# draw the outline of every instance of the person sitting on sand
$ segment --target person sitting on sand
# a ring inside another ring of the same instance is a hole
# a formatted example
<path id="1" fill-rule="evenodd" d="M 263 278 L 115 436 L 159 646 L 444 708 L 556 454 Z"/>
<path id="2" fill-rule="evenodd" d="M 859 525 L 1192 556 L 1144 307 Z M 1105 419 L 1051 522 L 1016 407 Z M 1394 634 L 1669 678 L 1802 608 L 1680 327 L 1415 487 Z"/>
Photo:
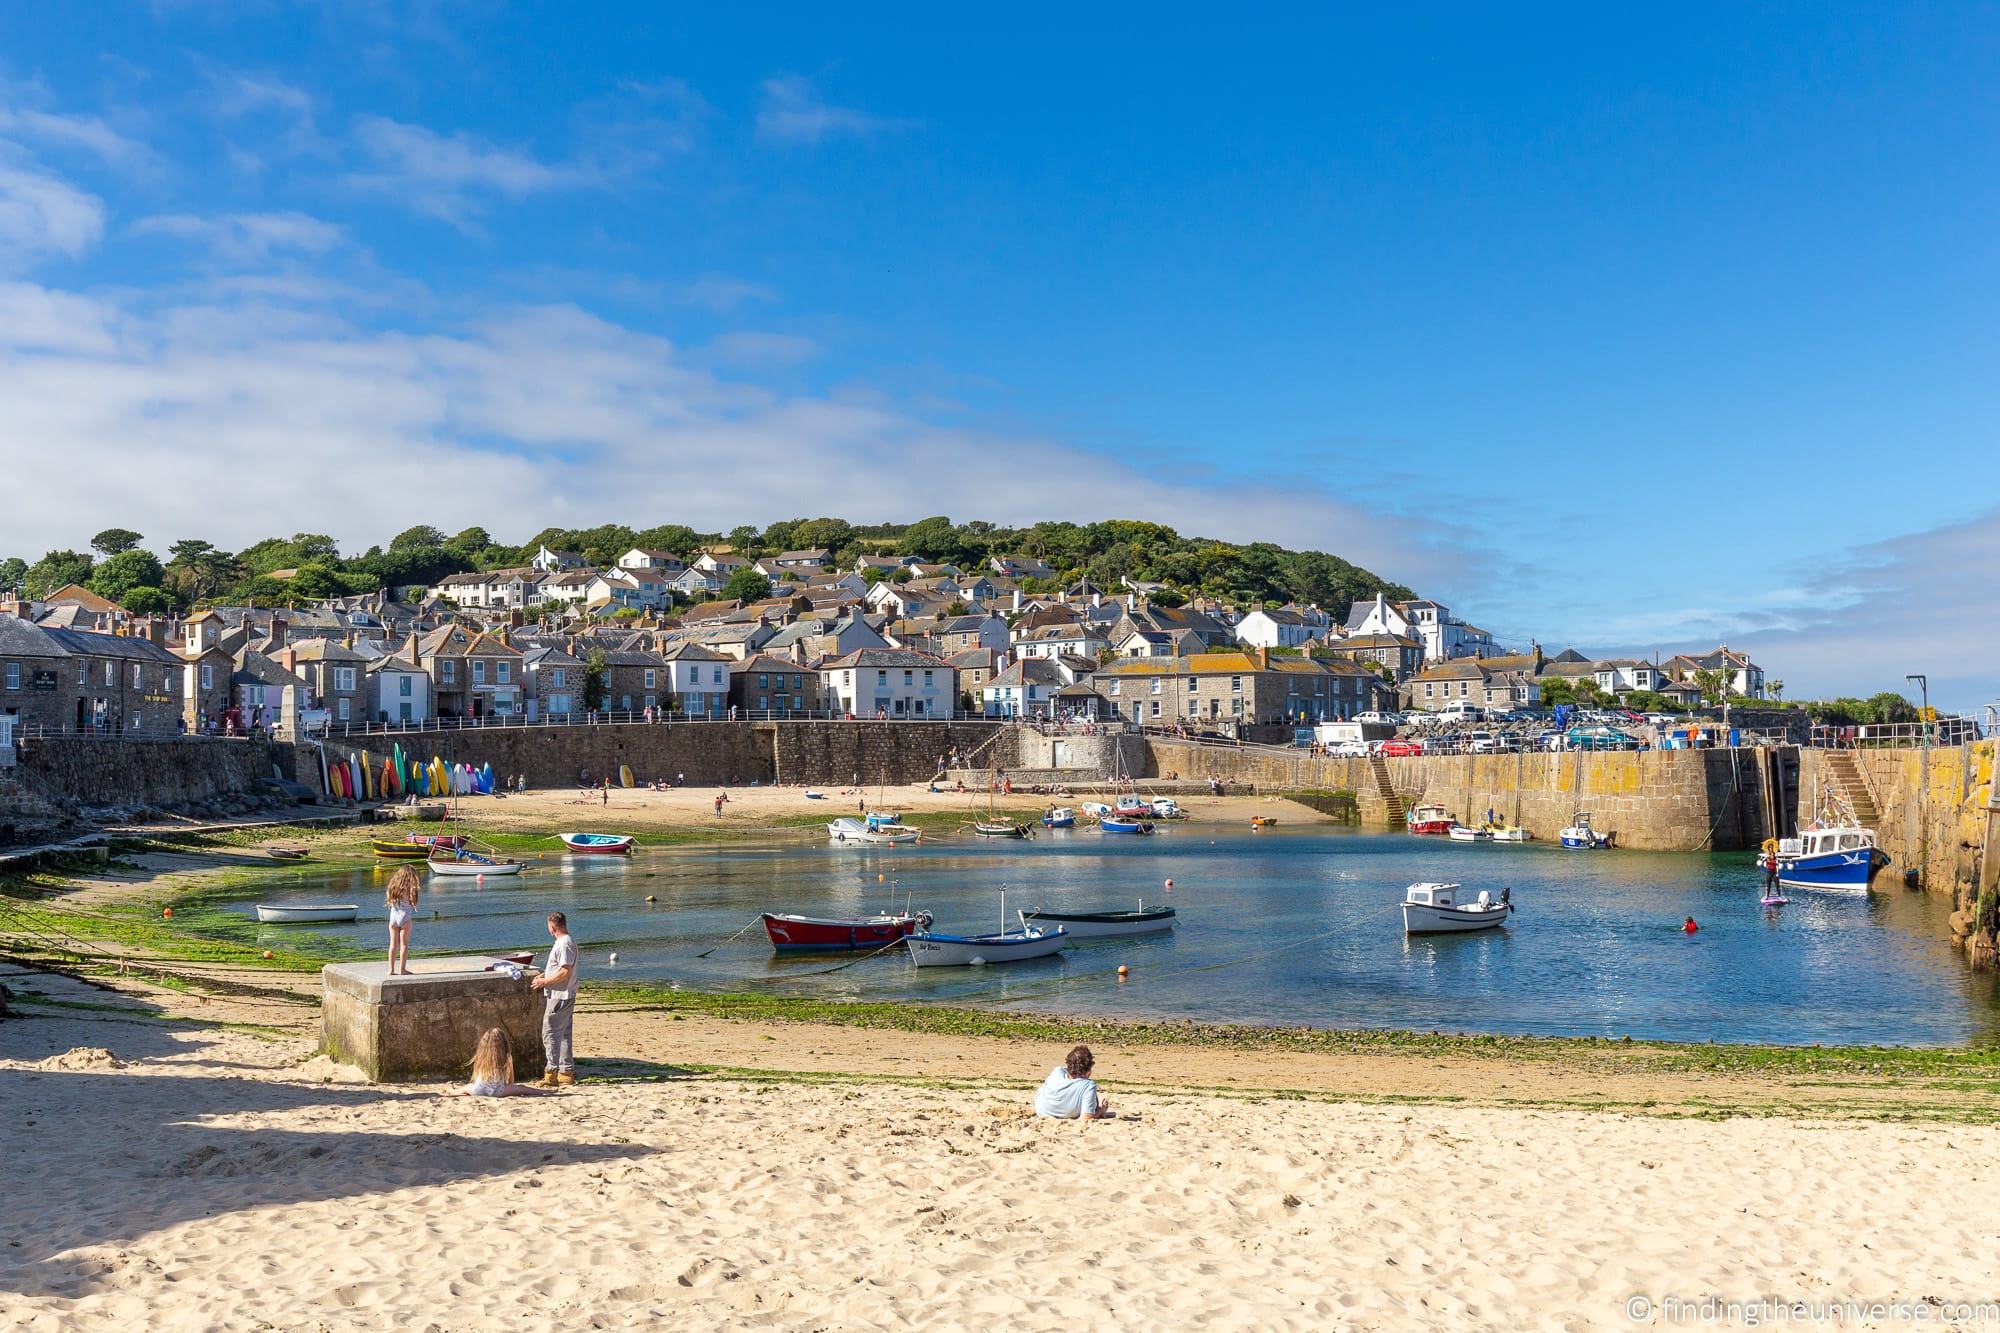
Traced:
<path id="1" fill-rule="evenodd" d="M 1087 1046 L 1078 1045 L 1069 1052 L 1063 1065 L 1053 1069 L 1034 1096 L 1034 1109 L 1037 1115 L 1045 1117 L 1083 1120 L 1112 1118 L 1113 1113 L 1089 1076 L 1094 1066 L 1094 1057 Z"/>
<path id="2" fill-rule="evenodd" d="M 504 1029 L 495 1027 L 487 1030 L 480 1038 L 473 1054 L 470 1080 L 462 1091 L 469 1096 L 498 1097 L 541 1094 L 544 1089 L 516 1083 L 514 1079 L 514 1058 L 510 1039 Z"/>

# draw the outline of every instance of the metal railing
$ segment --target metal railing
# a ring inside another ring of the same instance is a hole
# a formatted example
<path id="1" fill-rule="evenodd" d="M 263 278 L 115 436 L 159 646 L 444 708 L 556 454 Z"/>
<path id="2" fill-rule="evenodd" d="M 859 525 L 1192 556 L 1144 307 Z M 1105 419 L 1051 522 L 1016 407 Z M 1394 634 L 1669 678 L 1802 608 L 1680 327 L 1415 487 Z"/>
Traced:
<path id="1" fill-rule="evenodd" d="M 473 718 L 441 716 L 415 721 L 330 723 L 324 731 L 312 733 L 336 739 L 357 736 L 396 736 L 455 731 L 476 731 L 537 728 L 552 729 L 598 726 L 697 726 L 724 723 L 787 721 L 847 721 L 861 723 L 888 723 L 1004 720 L 955 711 L 951 714 L 859 715 L 823 710 L 738 709 L 726 713 L 686 714 L 661 710 L 609 710 L 581 711 L 530 718 L 525 714 L 496 714 Z"/>
<path id="2" fill-rule="evenodd" d="M 136 729 L 121 729 L 108 726 L 77 726 L 70 724 L 55 726 L 43 723 L 16 724 L 13 735 L 16 741 L 52 739 L 86 739 L 112 742 L 125 741 L 157 741 L 207 742 L 264 740 L 268 737 L 262 730 L 248 734 L 206 733 Z"/>
<path id="3" fill-rule="evenodd" d="M 1965 744 L 1992 734 L 1992 729 L 1971 718 L 1949 716 L 1927 721 L 1838 725 L 1823 724 L 1812 727 L 1807 742 L 1812 748 L 1920 748 L 1927 744 L 1935 747 Z"/>

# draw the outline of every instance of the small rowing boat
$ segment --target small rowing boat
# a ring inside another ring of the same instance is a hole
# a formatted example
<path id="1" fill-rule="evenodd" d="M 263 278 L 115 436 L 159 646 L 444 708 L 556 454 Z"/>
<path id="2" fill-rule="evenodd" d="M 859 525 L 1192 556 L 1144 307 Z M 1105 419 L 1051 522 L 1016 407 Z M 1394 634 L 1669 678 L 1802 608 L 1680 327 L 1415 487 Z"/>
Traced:
<path id="1" fill-rule="evenodd" d="M 990 837 L 1024 839 L 1030 836 L 1027 826 L 1004 821 L 977 821 L 972 826 L 974 834 L 981 837 Z"/>
<path id="2" fill-rule="evenodd" d="M 569 852 L 578 855 L 628 855 L 634 850 L 635 840 L 633 836 L 575 832 L 557 835 Z"/>
<path id="3" fill-rule="evenodd" d="M 1448 830 L 1448 835 L 1452 840 L 1468 842 L 1493 841 L 1493 834 L 1485 828 L 1477 828 L 1453 823 Z"/>
<path id="4" fill-rule="evenodd" d="M 255 911 L 259 922 L 265 924 L 292 924 L 352 922 L 357 920 L 359 908 L 354 904 L 256 904 Z"/>
<path id="5" fill-rule="evenodd" d="M 1152 834 L 1154 827 L 1151 821 L 1127 817 L 1114 814 L 1100 818 L 1099 825 L 1102 832 L 1117 834 Z"/>
<path id="6" fill-rule="evenodd" d="M 766 912 L 761 917 L 774 949 L 781 952 L 802 951 L 854 951 L 887 946 L 931 925 L 932 918 L 929 912 L 889 914 L 847 919 L 818 918 L 795 914 L 776 914 Z"/>
<path id="7" fill-rule="evenodd" d="M 1030 929 L 966 936 L 918 931 L 905 938 L 913 963 L 918 967 L 941 966 L 980 966 L 1045 957 L 1061 951 L 1069 937 L 1065 929 L 1058 927 L 1051 930 Z"/>
<path id="8" fill-rule="evenodd" d="M 306 849 L 300 848 L 277 846 L 269 846 L 264 849 L 269 857 L 274 859 L 290 861 L 305 860 L 308 854 Z"/>
<path id="9" fill-rule="evenodd" d="M 1044 929 L 1059 928 L 1075 939 L 1132 936 L 1172 931 L 1176 924 L 1176 911 L 1172 907 L 1147 909 L 1142 906 L 1134 911 L 1084 912 L 1063 912 L 1040 909 L 1018 912 L 1023 929 Z"/>
<path id="10" fill-rule="evenodd" d="M 406 835 L 405 842 L 428 847 L 439 847 L 457 849 L 465 846 L 468 838 L 464 835 L 446 834 L 413 834 Z"/>
<path id="11" fill-rule="evenodd" d="M 426 859 L 431 853 L 431 846 L 407 842 L 378 840 L 371 840 L 371 845 L 374 855 L 381 860 L 399 860 L 412 861 Z"/>
<path id="12" fill-rule="evenodd" d="M 433 875 L 479 877 L 519 874 L 524 867 L 520 861 L 509 858 L 496 858 L 465 850 L 454 851 L 440 848 L 437 853 L 429 858 L 429 869 Z"/>
<path id="13" fill-rule="evenodd" d="M 1253 829 L 1275 826 L 1279 822 L 1275 817 L 1260 815 L 1255 815 L 1250 821 Z"/>

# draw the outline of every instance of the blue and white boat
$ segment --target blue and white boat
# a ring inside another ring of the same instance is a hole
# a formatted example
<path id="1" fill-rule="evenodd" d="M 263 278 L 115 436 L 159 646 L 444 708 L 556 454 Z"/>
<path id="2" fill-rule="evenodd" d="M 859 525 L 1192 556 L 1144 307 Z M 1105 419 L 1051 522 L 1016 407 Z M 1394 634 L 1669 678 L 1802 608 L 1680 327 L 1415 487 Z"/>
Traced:
<path id="1" fill-rule="evenodd" d="M 1874 874 L 1887 865 L 1890 858 L 1875 845 L 1874 831 L 1854 825 L 1803 831 L 1799 837 L 1780 841 L 1777 855 L 1779 884 L 1789 887 L 1865 893 Z"/>
<path id="2" fill-rule="evenodd" d="M 1053 807 L 1043 811 L 1042 822 L 1045 828 L 1055 829 L 1074 828 L 1076 821 L 1075 811 L 1068 807 Z"/>
<path id="3" fill-rule="evenodd" d="M 1561 846 L 1570 849 L 1604 849 L 1612 846 L 1612 834 L 1596 832 L 1592 826 L 1590 814 L 1580 811 L 1574 814 L 1572 824 L 1560 831 Z"/>
<path id="4" fill-rule="evenodd" d="M 1152 834 L 1154 825 L 1148 820 L 1112 815 L 1101 818 L 1099 822 L 1101 832 L 1113 834 Z"/>

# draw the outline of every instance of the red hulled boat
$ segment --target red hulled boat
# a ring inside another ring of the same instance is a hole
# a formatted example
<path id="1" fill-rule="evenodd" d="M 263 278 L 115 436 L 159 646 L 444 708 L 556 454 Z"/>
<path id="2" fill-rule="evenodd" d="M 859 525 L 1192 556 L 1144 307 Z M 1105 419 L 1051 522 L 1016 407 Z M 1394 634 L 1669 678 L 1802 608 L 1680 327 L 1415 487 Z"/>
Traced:
<path id="1" fill-rule="evenodd" d="M 1442 806 L 1426 802 L 1413 808 L 1406 815 L 1407 829 L 1410 834 L 1443 835 L 1448 834 L 1454 822 L 1450 813 Z"/>
<path id="2" fill-rule="evenodd" d="M 440 835 L 411 833 L 407 835 L 405 841 L 411 844 L 454 850 L 462 849 L 468 840 L 462 835 Z"/>
<path id="3" fill-rule="evenodd" d="M 928 911 L 850 919 L 825 919 L 792 914 L 763 913 L 762 919 L 774 948 L 779 951 L 819 950 L 824 951 L 872 949 L 895 943 L 920 929 L 928 928 L 932 919 Z"/>

